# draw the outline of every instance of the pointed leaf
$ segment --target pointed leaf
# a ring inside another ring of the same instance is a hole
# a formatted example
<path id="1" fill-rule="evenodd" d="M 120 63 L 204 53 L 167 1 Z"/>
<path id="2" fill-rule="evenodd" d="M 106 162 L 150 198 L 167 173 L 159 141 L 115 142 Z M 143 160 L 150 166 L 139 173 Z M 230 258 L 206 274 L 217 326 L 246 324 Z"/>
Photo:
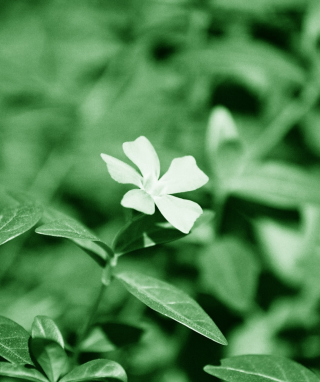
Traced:
<path id="1" fill-rule="evenodd" d="M 193 299 L 183 292 L 175 287 L 163 281 L 134 272 L 127 272 L 115 275 L 124 285 L 128 291 L 148 306 L 156 311 L 165 315 L 179 322 L 193 330 L 221 344 L 226 345 L 227 341 L 213 321 Z"/>
<path id="2" fill-rule="evenodd" d="M 309 172 L 297 166 L 276 162 L 271 162 L 248 169 L 235 180 L 229 191 L 235 194 L 255 201 L 264 203 L 269 206 L 293 208 L 297 208 L 303 204 L 320 204 L 320 178 L 315 174 Z"/>
<path id="3" fill-rule="evenodd" d="M 121 255 L 135 250 L 149 247 L 173 241 L 186 236 L 185 234 L 171 226 L 162 216 L 159 212 L 152 215 L 143 215 L 136 218 L 123 227 L 116 237 L 113 244 L 113 248 L 116 254 Z"/>
<path id="4" fill-rule="evenodd" d="M 40 206 L 35 204 L 27 203 L 16 207 L 8 208 L 3 209 L 0 213 L 0 245 L 22 234 L 34 226 L 40 219 L 42 214 L 42 210 Z"/>
<path id="5" fill-rule="evenodd" d="M 231 177 L 240 172 L 242 165 L 242 160 L 244 153 L 243 143 L 241 142 L 236 124 L 232 117 L 231 113 L 225 108 L 221 106 L 217 106 L 213 110 L 210 116 L 206 139 L 208 159 L 216 176 L 221 180 L 227 181 Z"/>
<path id="6" fill-rule="evenodd" d="M 60 214 L 58 219 L 53 220 L 48 223 L 41 226 L 36 229 L 36 233 L 44 235 L 52 236 L 57 237 L 61 237 L 69 239 L 79 246 L 93 258 L 100 266 L 104 266 L 109 255 L 113 255 L 113 252 L 109 246 L 92 233 L 85 227 L 81 224 L 75 220 L 62 214 Z"/>
<path id="7" fill-rule="evenodd" d="M 256 290 L 259 273 L 259 268 L 258 263 L 251 249 L 246 243 L 231 237 L 225 237 L 225 238 L 214 242 L 211 246 L 205 247 L 200 258 L 201 282 L 205 290 L 210 292 L 228 306 L 236 310 L 245 311 L 251 308 L 253 303 Z"/>
<path id="8" fill-rule="evenodd" d="M 43 338 L 32 338 L 30 342 L 30 348 L 33 355 L 36 361 L 41 367 L 51 382 L 56 382 L 60 376 L 65 374 L 70 370 L 69 364 L 69 360 L 67 355 L 63 348 L 56 342 Z"/>
<path id="9" fill-rule="evenodd" d="M 125 372 L 121 365 L 113 361 L 109 360 L 99 359 L 101 360 L 94 360 L 86 363 L 75 368 L 61 379 L 60 382 L 70 382 L 93 381 L 103 381 L 107 382 L 113 380 L 123 382 L 127 382 L 127 377 Z"/>
<path id="10" fill-rule="evenodd" d="M 34 365 L 30 357 L 28 343 L 30 335 L 25 329 L 15 322 L 5 317 L 0 316 L 0 355 L 4 358 L 13 363 L 21 364 L 25 364 Z"/>
<path id="11" fill-rule="evenodd" d="M 47 378 L 41 373 L 37 370 L 33 368 L 28 368 L 25 366 L 13 364 L 5 362 L 0 362 L 0 375 L 2 376 L 27 380 L 39 382 L 48 382 Z"/>
<path id="12" fill-rule="evenodd" d="M 83 352 L 90 352 L 103 353 L 111 351 L 116 350 L 116 346 L 109 340 L 103 331 L 100 327 L 94 327 L 87 337 L 81 342 L 80 349 Z"/>
<path id="13" fill-rule="evenodd" d="M 60 331 L 56 325 L 53 320 L 46 316 L 36 316 L 33 322 L 31 330 L 32 338 L 42 338 L 46 339 L 51 340 L 57 343 L 63 348 L 64 348 L 64 341 L 62 335 Z"/>
<path id="14" fill-rule="evenodd" d="M 221 366 L 215 366 L 207 365 L 204 369 L 207 373 L 222 379 L 223 381 L 238 382 L 269 382 L 273 381 L 278 382 L 319 382 L 318 377 L 312 372 L 298 363 L 282 357 L 267 355 L 243 355 L 221 360 Z"/>

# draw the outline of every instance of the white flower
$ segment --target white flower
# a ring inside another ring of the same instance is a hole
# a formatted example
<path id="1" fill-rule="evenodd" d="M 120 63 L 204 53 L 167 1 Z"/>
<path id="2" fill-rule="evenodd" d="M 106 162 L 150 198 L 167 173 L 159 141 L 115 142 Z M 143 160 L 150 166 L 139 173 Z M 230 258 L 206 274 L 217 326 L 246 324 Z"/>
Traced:
<path id="1" fill-rule="evenodd" d="M 166 219 L 173 226 L 184 233 L 188 233 L 191 229 L 195 221 L 203 212 L 200 206 L 196 203 L 192 201 L 179 198 L 171 195 L 177 193 L 191 191 L 199 188 L 208 182 L 208 177 L 199 169 L 193 156 L 186 156 L 174 159 L 173 160 L 167 172 L 159 179 L 160 173 L 160 164 L 158 156 L 154 148 L 148 139 L 143 136 L 141 136 L 134 141 L 124 143 L 123 148 L 125 155 L 140 169 L 141 175 L 132 167 L 125 163 L 111 156 L 105 154 L 101 154 L 102 159 L 106 162 L 108 170 L 112 178 L 120 183 L 136 185 L 139 189 L 130 190 L 124 196 L 121 202 L 122 206 L 134 209 L 144 213 L 152 215 L 155 211 L 155 204 Z"/>

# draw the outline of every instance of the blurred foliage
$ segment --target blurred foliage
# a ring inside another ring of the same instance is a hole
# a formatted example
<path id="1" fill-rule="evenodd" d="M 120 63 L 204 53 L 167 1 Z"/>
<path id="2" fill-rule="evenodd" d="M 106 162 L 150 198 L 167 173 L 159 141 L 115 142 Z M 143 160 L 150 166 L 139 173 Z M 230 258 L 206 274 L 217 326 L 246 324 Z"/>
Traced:
<path id="1" fill-rule="evenodd" d="M 209 381 L 215 379 L 202 371 L 205 364 L 217 364 L 221 357 L 252 353 L 263 353 L 290 357 L 311 368 L 319 369 L 320 353 L 319 277 L 320 271 L 319 229 L 320 225 L 319 191 L 320 173 L 320 51 L 320 8 L 318 0 L 160 0 L 156 1 L 132 0 L 0 0 L 0 57 L 0 185 L 6 189 L 27 192 L 35 199 L 54 206 L 85 224 L 109 244 L 129 217 L 119 204 L 126 187 L 110 180 L 99 154 L 104 152 L 124 160 L 121 144 L 144 134 L 155 145 L 165 172 L 174 156 L 194 155 L 199 165 L 210 177 L 210 183 L 192 197 L 206 209 L 216 212 L 196 227 L 192 233 L 179 241 L 135 251 L 121 257 L 119 268 L 134 270 L 169 281 L 193 296 L 213 319 L 228 340 L 229 346 L 223 347 L 159 315 L 128 295 L 117 280 L 111 285 L 99 310 L 99 321 L 142 325 L 145 334 L 119 350 L 108 333 L 96 332 L 82 357 L 87 361 L 93 358 L 92 351 L 120 362 L 132 382 L 178 382 Z M 29 330 L 35 315 L 48 315 L 57 322 L 69 344 L 73 344 L 76 333 L 99 288 L 101 269 L 81 249 L 64 239 L 27 233 L 0 247 L 0 312 Z M 212 109 L 218 105 L 230 110 L 230 119 L 244 153 L 222 159 L 219 171 L 208 129 Z M 247 163 L 254 164 L 237 183 L 229 184 L 243 155 Z"/>

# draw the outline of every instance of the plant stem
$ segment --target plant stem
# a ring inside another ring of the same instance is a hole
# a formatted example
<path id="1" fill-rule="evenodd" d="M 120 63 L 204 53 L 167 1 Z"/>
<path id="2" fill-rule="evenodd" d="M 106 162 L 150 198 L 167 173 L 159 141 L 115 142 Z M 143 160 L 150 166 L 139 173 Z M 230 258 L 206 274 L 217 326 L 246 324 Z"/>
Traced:
<path id="1" fill-rule="evenodd" d="M 253 145 L 247 156 L 248 161 L 261 159 L 268 155 L 269 153 L 281 140 L 290 130 L 293 126 L 301 120 L 316 104 L 319 98 L 320 92 L 320 85 L 319 64 L 315 62 L 313 70 L 314 72 L 309 82 L 304 87 L 298 100 L 291 101 L 284 107 L 280 113 L 265 130 Z"/>
<path id="2" fill-rule="evenodd" d="M 92 326 L 94 322 L 99 306 L 104 294 L 107 287 L 108 286 L 103 283 L 101 283 L 100 289 L 96 299 L 89 312 L 88 318 L 84 325 L 82 330 L 79 335 L 77 339 L 77 342 L 74 351 L 73 360 L 76 365 L 81 349 L 81 343 L 86 337 L 89 333 Z"/>

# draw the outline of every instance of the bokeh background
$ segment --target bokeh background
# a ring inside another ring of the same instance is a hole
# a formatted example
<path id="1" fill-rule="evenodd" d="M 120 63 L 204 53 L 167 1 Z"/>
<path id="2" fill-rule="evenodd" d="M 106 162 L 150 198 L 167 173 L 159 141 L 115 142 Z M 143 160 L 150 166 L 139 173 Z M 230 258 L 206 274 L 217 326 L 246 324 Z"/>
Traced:
<path id="1" fill-rule="evenodd" d="M 100 322 L 125 322 L 143 328 L 143 334 L 124 332 L 127 340 L 111 340 L 110 329 L 99 331 L 82 358 L 106 357 L 118 360 L 126 368 L 131 382 L 191 382 L 216 380 L 202 372 L 203 365 L 217 363 L 222 357 L 250 353 L 278 354 L 292 358 L 315 370 L 319 369 L 320 353 L 319 277 L 320 273 L 319 242 L 320 215 L 318 203 L 308 203 L 308 189 L 316 194 L 320 171 L 320 60 L 320 3 L 316 0 L 67 0 L 0 0 L 0 183 L 2 188 L 29 193 L 33 198 L 73 216 L 109 243 L 129 217 L 119 203 L 127 187 L 111 180 L 99 155 L 103 152 L 123 160 L 122 143 L 144 135 L 153 143 L 159 155 L 163 174 L 174 157 L 193 154 L 199 166 L 210 176 L 211 183 L 189 196 L 207 210 L 203 223 L 188 238 L 166 245 L 137 251 L 120 259 L 120 267 L 138 270 L 173 283 L 193 296 L 210 315 L 230 342 L 225 348 L 153 312 L 128 294 L 115 281 L 98 311 Z M 55 319 L 70 345 L 99 288 L 101 270 L 87 255 L 67 241 L 42 237 L 31 231 L 0 247 L 0 310 L 2 315 L 14 319 L 29 330 L 34 315 L 45 314 Z M 230 195 L 221 203 L 216 191 L 218 187 L 207 143 L 209 115 L 218 104 L 224 106 L 231 112 L 244 145 L 258 162 L 274 161 L 299 172 L 293 181 L 291 171 L 282 173 L 273 193 L 283 195 L 283 202 L 247 192 Z M 294 203 L 286 203 L 286 197 L 298 195 Z M 218 210 L 219 224 L 215 224 L 213 216 Z"/>

